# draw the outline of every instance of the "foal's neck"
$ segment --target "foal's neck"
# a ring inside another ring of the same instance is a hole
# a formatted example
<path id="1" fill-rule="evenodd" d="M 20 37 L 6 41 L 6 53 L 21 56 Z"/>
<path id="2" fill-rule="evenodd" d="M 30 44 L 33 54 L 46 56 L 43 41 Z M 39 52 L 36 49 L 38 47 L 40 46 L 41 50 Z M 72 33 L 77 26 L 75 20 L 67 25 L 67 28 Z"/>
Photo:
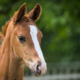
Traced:
<path id="1" fill-rule="evenodd" d="M 9 75 L 9 80 L 23 80 L 24 70 L 24 64 L 21 60 L 16 57 L 14 52 L 12 48 L 11 48 L 10 52 L 11 50 L 10 54 L 10 58 L 9 69 L 9 74 L 8 77 Z"/>
<path id="2" fill-rule="evenodd" d="M 20 66 L 24 65 L 19 62 L 21 62 L 21 60 L 16 58 L 14 53 L 12 49 L 12 47 L 10 43 L 10 35 L 12 30 L 10 29 L 8 29 L 8 31 L 4 41 L 2 45 L 2 51 L 1 52 L 2 58 L 0 66 L 0 80 L 23 80 L 24 68 L 24 66 L 22 67 Z M 11 25 L 11 27 L 12 27 L 12 26 Z M 10 31 L 10 32 L 9 33 L 9 31 Z"/>

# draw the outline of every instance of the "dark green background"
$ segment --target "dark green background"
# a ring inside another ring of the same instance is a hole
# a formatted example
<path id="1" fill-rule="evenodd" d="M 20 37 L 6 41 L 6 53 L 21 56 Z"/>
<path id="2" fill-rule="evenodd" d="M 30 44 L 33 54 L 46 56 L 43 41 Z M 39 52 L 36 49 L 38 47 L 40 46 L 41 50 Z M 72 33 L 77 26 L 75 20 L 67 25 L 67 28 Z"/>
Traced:
<path id="1" fill-rule="evenodd" d="M 39 3 L 42 7 L 42 14 L 40 18 L 36 23 L 40 30 L 42 31 L 43 35 L 42 43 L 41 44 L 42 50 L 44 54 L 45 60 L 48 62 L 69 62 L 80 61 L 80 0 L 0 0 L 0 30 L 3 24 L 4 25 L 6 21 L 7 21 L 14 15 L 15 11 L 17 11 L 21 5 L 25 2 L 27 7 L 27 12 L 28 12 L 37 4 L 35 3 Z"/>

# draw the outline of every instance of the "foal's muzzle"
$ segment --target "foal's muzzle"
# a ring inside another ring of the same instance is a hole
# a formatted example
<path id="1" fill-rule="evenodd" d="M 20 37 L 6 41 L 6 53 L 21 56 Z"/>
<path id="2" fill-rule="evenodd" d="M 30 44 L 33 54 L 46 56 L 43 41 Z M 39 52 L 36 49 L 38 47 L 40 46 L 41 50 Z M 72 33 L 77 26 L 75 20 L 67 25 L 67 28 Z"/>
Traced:
<path id="1" fill-rule="evenodd" d="M 45 64 L 40 63 L 42 62 L 37 62 L 37 66 L 36 64 L 32 65 L 31 71 L 34 76 L 39 76 L 43 75 L 46 71 L 46 69 L 47 69 Z M 35 67 L 35 65 L 36 65 L 36 66 Z"/>

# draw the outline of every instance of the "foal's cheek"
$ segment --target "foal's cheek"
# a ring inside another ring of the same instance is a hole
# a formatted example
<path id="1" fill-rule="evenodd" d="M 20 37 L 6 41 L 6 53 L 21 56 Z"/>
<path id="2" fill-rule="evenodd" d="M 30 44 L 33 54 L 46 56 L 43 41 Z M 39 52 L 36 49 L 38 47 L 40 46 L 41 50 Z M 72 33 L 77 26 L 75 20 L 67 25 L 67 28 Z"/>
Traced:
<path id="1" fill-rule="evenodd" d="M 14 40 L 12 42 L 13 47 L 16 54 L 19 58 L 22 58 L 24 52 L 23 49 L 24 51 L 23 47 L 19 42 L 16 36 L 14 36 Z M 18 47 L 17 48 L 17 46 L 18 46 Z"/>

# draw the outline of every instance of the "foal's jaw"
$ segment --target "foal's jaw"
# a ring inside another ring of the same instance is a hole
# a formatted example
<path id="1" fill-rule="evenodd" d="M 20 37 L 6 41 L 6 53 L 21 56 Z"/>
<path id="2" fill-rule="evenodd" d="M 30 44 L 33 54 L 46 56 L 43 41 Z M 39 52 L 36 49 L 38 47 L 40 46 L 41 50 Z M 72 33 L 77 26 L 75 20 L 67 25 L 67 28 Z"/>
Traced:
<path id="1" fill-rule="evenodd" d="M 45 74 L 47 69 L 46 64 L 46 62 L 44 60 L 43 63 L 40 59 L 36 59 L 35 61 L 35 58 L 33 62 L 31 61 L 25 61 L 27 60 L 24 61 L 25 63 L 30 69 L 33 75 L 39 77 L 37 76 L 41 76 Z"/>

